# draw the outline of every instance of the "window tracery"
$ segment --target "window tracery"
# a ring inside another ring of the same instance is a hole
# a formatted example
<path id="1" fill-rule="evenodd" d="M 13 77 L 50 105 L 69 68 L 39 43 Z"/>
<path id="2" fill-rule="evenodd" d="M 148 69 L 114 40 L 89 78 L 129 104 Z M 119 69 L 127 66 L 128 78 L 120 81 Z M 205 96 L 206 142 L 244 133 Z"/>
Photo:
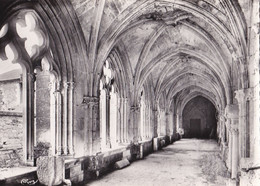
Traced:
<path id="1" fill-rule="evenodd" d="M 1 67 L 7 67 L 0 69 L 0 73 L 8 73 L 12 70 L 22 68 L 22 83 L 20 81 L 23 113 L 23 126 L 24 130 L 23 151 L 23 162 L 25 163 L 34 162 L 34 158 L 37 158 L 37 144 L 47 142 L 49 149 L 47 149 L 51 155 L 60 154 L 67 154 L 69 150 L 62 150 L 65 149 L 69 149 L 62 144 L 62 137 L 59 133 L 61 127 L 61 120 L 58 114 L 62 111 L 61 102 L 62 93 L 58 90 L 60 84 L 58 75 L 60 73 L 53 69 L 54 62 L 52 52 L 48 44 L 49 39 L 48 34 L 43 24 L 36 13 L 32 10 L 22 10 L 8 19 L 6 23 L 0 29 L 0 61 Z M 43 138 L 43 134 L 40 129 L 43 125 L 40 118 L 45 118 L 45 123 L 44 124 L 48 132 Z M 63 141 L 68 140 L 64 134 L 63 136 Z M 56 95 L 58 91 L 60 95 Z"/>
<path id="2" fill-rule="evenodd" d="M 117 119 L 118 97 L 117 93 L 114 79 L 115 77 L 113 69 L 112 70 L 111 65 L 108 60 L 106 60 L 103 67 L 102 76 L 100 82 L 100 108 L 101 130 L 100 132 L 101 136 L 101 150 L 104 151 L 104 150 L 116 147 L 118 143 L 117 138 Z"/>

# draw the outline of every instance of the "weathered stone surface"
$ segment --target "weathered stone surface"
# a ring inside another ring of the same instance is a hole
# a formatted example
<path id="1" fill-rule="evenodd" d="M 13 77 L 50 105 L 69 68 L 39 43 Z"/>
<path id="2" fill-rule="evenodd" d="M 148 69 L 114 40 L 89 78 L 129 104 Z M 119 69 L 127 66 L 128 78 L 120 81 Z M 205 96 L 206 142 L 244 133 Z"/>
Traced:
<path id="1" fill-rule="evenodd" d="M 125 150 L 127 151 L 123 151 L 123 158 L 127 158 L 129 161 L 131 159 L 131 155 L 130 150 Z"/>
<path id="2" fill-rule="evenodd" d="M 22 164 L 23 154 L 23 130 L 22 117 L 18 116 L 6 116 L 8 115 L 3 116 L 2 117 L 0 112 L 0 144 L 1 142 L 0 151 L 0 168 L 7 167 L 13 167 L 18 166 Z"/>
<path id="3" fill-rule="evenodd" d="M 22 92 L 21 85 L 18 83 L 20 83 L 20 79 L 14 79 L 16 80 L 8 81 L 1 81 L 0 79 L 0 111 L 6 111 L 21 112 L 22 110 L 21 100 Z"/>
<path id="4" fill-rule="evenodd" d="M 216 110 L 213 104 L 208 100 L 202 97 L 196 97 L 187 103 L 183 111 L 183 119 L 184 137 L 189 137 L 210 138 L 214 138 L 216 137 L 217 127 L 217 122 L 215 117 L 216 113 Z M 192 123 L 193 118 L 194 119 L 200 122 L 198 123 Z M 197 125 L 198 130 L 194 130 L 195 127 L 191 126 L 197 124 L 198 126 Z"/>
<path id="5" fill-rule="evenodd" d="M 153 138 L 153 150 L 156 151 L 158 150 L 158 138 Z"/>
<path id="6" fill-rule="evenodd" d="M 84 156 L 99 157 L 94 171 L 108 167 L 123 156 L 106 153 L 106 157 L 99 154 L 104 152 L 122 145 L 131 146 L 131 156 L 141 158 L 153 145 L 149 143 L 139 146 L 145 140 L 154 140 L 154 150 L 160 149 L 172 140 L 165 137 L 176 133 L 181 128 L 187 129 L 189 119 L 202 119 L 203 135 L 193 136 L 189 130 L 185 131 L 186 137 L 207 137 L 216 132 L 210 128 L 216 116 L 226 108 L 231 111 L 225 119 L 238 119 L 239 126 L 236 132 L 240 138 L 230 138 L 231 132 L 217 136 L 221 141 L 224 135 L 227 140 L 228 153 L 233 155 L 251 157 L 257 165 L 260 157 L 259 122 L 259 0 L 221 0 L 113 0 L 15 1 L 3 1 L 0 7 L 0 22 L 5 28 L 0 30 L 0 62 L 7 60 L 22 63 L 24 75 L 22 84 L 24 88 L 23 107 L 19 107 L 19 95 L 12 97 L 19 89 L 21 84 L 10 84 L 0 85 L 0 111 L 14 111 L 24 108 L 24 123 L 27 139 L 21 139 L 16 129 L 9 125 L 9 120 L 0 125 L 0 134 L 4 130 L 0 144 L 0 153 L 7 147 L 12 150 L 25 147 L 28 152 L 24 152 L 31 162 L 34 158 L 31 151 L 38 142 L 50 143 L 53 154 L 77 157 Z M 41 47 L 33 47 L 35 55 L 31 56 L 28 51 L 29 38 L 20 36 L 14 24 L 19 23 L 26 24 L 25 12 L 35 14 L 35 23 L 29 31 L 38 31 L 37 36 L 45 36 Z M 208 113 L 209 107 L 201 109 L 202 103 L 193 105 L 192 111 L 186 113 L 185 106 L 188 101 L 198 96 L 204 97 L 213 103 L 215 115 Z M 234 95 L 237 89 L 252 89 L 253 97 L 237 100 Z M 108 79 L 103 75 L 104 64 L 108 62 L 114 69 L 108 84 L 101 84 Z M 17 162 L 14 154 L 10 152 L 1 156 L 5 166 Z M 104 105 L 99 105 L 100 93 L 103 86 L 109 94 Z M 121 99 L 126 99 L 114 106 L 110 104 L 112 91 Z M 233 164 L 232 170 L 237 169 L 239 160 L 230 157 L 229 161 Z M 50 92 L 50 80 L 53 75 L 56 83 L 54 92 Z M 14 45 L 12 49 L 15 55 L 7 55 L 7 43 Z M 74 175 L 76 181 L 81 180 L 82 174 L 76 175 L 79 170 L 75 165 Z M 217 129 L 223 134 L 223 120 Z M 229 105 L 239 105 L 238 109 L 229 109 Z M 41 155 L 45 150 L 44 146 L 38 149 Z M 233 179 L 241 175 L 233 172 Z M 51 64 L 43 62 L 47 57 Z M 141 96 L 145 98 L 142 104 L 140 100 Z M 144 115 L 140 113 L 140 103 Z M 106 119 L 104 127 L 100 123 Z M 101 145 L 105 138 L 105 148 Z M 107 136 L 99 135 L 105 131 Z M 21 146 L 18 141 L 26 142 Z M 17 123 L 14 119 L 11 123 Z M 32 130 L 34 125 L 36 130 Z"/>
<path id="7" fill-rule="evenodd" d="M 115 164 L 115 168 L 117 169 L 121 169 L 131 164 L 130 163 L 127 159 L 126 159 L 122 159 L 124 160 L 117 161 Z"/>
<path id="8" fill-rule="evenodd" d="M 46 185 L 58 185 L 62 183 L 64 174 L 64 161 L 62 157 L 44 156 L 42 156 L 37 159 L 37 175 L 40 183 Z"/>

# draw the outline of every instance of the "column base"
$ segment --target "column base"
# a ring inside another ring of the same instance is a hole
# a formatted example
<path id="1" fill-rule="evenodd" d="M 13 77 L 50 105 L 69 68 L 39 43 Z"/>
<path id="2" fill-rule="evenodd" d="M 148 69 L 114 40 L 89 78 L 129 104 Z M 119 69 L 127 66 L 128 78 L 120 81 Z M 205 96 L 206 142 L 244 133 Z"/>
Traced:
<path id="1" fill-rule="evenodd" d="M 153 149 L 154 151 L 158 151 L 158 138 L 156 137 L 157 138 L 153 138 Z"/>
<path id="2" fill-rule="evenodd" d="M 237 186 L 237 181 L 233 179 L 229 179 L 226 183 L 226 186 Z"/>

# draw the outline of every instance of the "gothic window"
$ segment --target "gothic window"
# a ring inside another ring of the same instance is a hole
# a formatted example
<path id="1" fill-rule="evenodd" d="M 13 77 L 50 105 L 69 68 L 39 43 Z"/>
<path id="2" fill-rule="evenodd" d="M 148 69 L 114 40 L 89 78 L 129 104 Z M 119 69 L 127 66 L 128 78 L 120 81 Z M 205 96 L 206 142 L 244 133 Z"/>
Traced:
<path id="1" fill-rule="evenodd" d="M 108 60 L 106 60 L 104 65 L 103 68 L 102 76 L 100 82 L 100 120 L 101 128 L 100 126 L 101 146 L 101 150 L 104 151 L 108 149 L 115 148 L 117 145 L 117 120 L 118 96 L 115 88 L 114 73 Z"/>
<path id="2" fill-rule="evenodd" d="M 49 154 L 59 154 L 59 148 L 61 145 L 61 137 L 57 137 L 58 130 L 60 130 L 57 126 L 61 119 L 59 118 L 58 113 L 61 108 L 58 106 L 60 103 L 59 86 L 57 79 L 57 74 L 53 69 L 52 64 L 53 62 L 51 50 L 48 45 L 48 35 L 42 23 L 33 10 L 25 10 L 27 11 L 22 11 L 10 18 L 6 24 L 0 28 L 0 61 L 1 69 L 0 76 L 8 76 L 10 80 L 15 78 L 19 80 L 16 85 L 13 86 L 9 80 L 7 85 L 11 88 L 4 89 L 13 92 L 8 96 L 8 100 L 12 96 L 12 102 L 7 102 L 7 97 L 4 98 L 10 110 L 21 113 L 20 120 L 11 120 L 13 121 L 20 122 L 22 127 L 18 136 L 22 134 L 19 149 L 13 149 L 21 154 L 21 163 L 28 163 L 33 164 L 35 158 L 41 154 L 37 154 L 37 146 L 40 142 L 40 145 L 45 147 Z M 0 151 L 1 149 L 1 143 L 3 142 L 7 143 L 5 139 L 0 139 Z M 0 120 L 4 117 L 0 114 Z M 1 89 L 0 91 L 0 99 L 1 97 Z M 0 125 L 4 122 L 0 121 Z"/>

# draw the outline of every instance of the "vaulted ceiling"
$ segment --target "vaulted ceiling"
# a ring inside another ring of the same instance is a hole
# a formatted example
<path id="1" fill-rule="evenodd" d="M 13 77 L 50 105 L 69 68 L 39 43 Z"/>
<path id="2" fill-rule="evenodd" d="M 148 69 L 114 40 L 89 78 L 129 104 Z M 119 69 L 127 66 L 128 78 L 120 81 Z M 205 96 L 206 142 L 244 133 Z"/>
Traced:
<path id="1" fill-rule="evenodd" d="M 168 107 L 173 103 L 183 107 L 192 98 L 199 95 L 206 97 L 219 109 L 234 101 L 234 90 L 248 87 L 247 68 L 245 62 L 247 55 L 246 49 L 247 41 L 246 25 L 248 16 L 247 2 L 240 0 L 136 0 L 71 0 L 81 27 L 87 47 L 87 70 L 93 80 L 93 87 L 98 87 L 99 79 L 103 65 L 108 56 L 112 54 L 118 58 L 121 64 L 116 67 L 118 72 L 123 73 L 125 86 L 129 89 L 129 97 L 133 105 L 137 100 L 140 92 L 145 86 L 150 88 L 146 89 L 156 102 L 164 102 Z"/>
<path id="2" fill-rule="evenodd" d="M 155 98 L 159 100 L 162 95 L 170 104 L 173 100 L 182 102 L 193 95 L 202 95 L 209 98 L 217 108 L 233 102 L 233 91 L 240 87 L 247 86 L 242 77 L 246 76 L 246 71 L 243 64 L 246 53 L 245 29 L 246 27 L 244 17 L 238 2 L 226 0 L 170 0 L 160 1 L 144 0 L 140 1 L 130 0 L 112 0 L 100 1 L 96 4 L 92 1 L 78 1 L 74 0 L 73 5 L 76 10 L 86 38 L 87 43 L 93 44 L 92 40 L 96 30 L 96 43 L 97 47 L 96 64 L 105 59 L 106 55 L 114 48 L 119 47 L 126 59 L 128 60 L 123 63 L 129 63 L 130 70 L 134 86 L 134 91 L 138 91 L 147 81 L 154 91 Z"/>

